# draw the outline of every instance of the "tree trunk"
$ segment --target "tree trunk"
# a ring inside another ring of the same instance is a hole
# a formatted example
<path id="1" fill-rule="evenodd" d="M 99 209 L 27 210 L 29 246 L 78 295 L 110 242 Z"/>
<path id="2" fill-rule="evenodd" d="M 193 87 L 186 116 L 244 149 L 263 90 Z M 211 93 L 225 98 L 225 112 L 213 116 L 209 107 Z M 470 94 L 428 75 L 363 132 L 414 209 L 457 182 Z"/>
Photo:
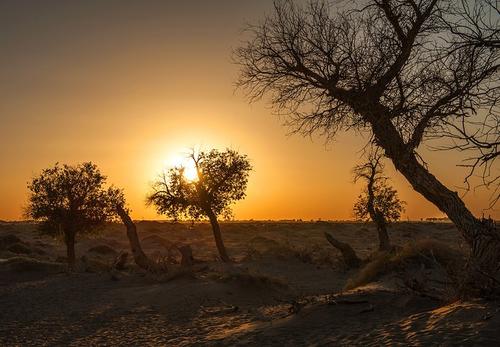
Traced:
<path id="1" fill-rule="evenodd" d="M 367 190 L 368 194 L 367 209 L 369 213 L 370 217 L 375 224 L 377 229 L 379 242 L 379 251 L 386 251 L 391 248 L 388 234 L 386 226 L 387 224 L 385 219 L 381 212 L 375 208 L 375 197 L 374 188 L 376 169 L 374 169 L 369 179 Z"/>
<path id="2" fill-rule="evenodd" d="M 75 264 L 76 259 L 75 252 L 75 232 L 71 230 L 66 230 L 65 233 L 65 242 L 67 250 L 67 261 L 70 268 L 73 269 Z"/>
<path id="3" fill-rule="evenodd" d="M 385 251 L 390 250 L 391 246 L 387 230 L 385 219 L 379 214 L 377 214 L 376 218 L 375 216 L 375 221 L 377 229 L 379 242 L 379 250 L 381 251 Z"/>
<path id="4" fill-rule="evenodd" d="M 465 287 L 477 288 L 478 284 L 481 288 L 485 282 L 492 284 L 497 282 L 495 278 L 497 274 L 500 257 L 500 235 L 495 224 L 475 218 L 465 205 L 456 192 L 451 191 L 445 186 L 418 161 L 414 151 L 408 148 L 403 141 L 395 128 L 389 120 L 382 119 L 371 123 L 377 142 L 385 151 L 386 156 L 390 158 L 395 166 L 411 184 L 413 188 L 445 213 L 456 226 L 471 248 L 469 263 L 468 283 Z"/>
<path id="5" fill-rule="evenodd" d="M 213 212 L 212 210 L 207 210 L 206 212 L 212 227 L 213 232 L 216 245 L 217 248 L 222 261 L 227 263 L 231 261 L 228 255 L 225 247 L 223 241 L 221 233 L 219 224 L 216 216 Z"/>
<path id="6" fill-rule="evenodd" d="M 149 259 L 143 251 L 137 234 L 137 230 L 135 225 L 132 220 L 128 214 L 120 205 L 116 207 L 117 212 L 123 223 L 126 227 L 127 231 L 127 235 L 135 262 L 139 267 L 148 271 L 155 271 L 159 270 L 157 265 Z"/>
<path id="7" fill-rule="evenodd" d="M 332 236 L 329 233 L 325 232 L 325 236 L 329 243 L 340 251 L 347 266 L 353 268 L 357 268 L 360 266 L 361 262 L 357 255 L 350 245 L 337 240 Z"/>

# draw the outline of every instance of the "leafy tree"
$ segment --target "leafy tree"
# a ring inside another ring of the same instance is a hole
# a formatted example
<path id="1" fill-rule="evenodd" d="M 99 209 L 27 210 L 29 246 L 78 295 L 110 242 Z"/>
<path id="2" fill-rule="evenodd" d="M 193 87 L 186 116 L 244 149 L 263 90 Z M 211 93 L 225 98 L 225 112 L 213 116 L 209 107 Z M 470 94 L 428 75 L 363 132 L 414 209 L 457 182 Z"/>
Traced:
<path id="1" fill-rule="evenodd" d="M 241 155 L 236 151 L 229 149 L 222 151 L 213 149 L 209 151 L 202 151 L 197 155 L 193 152 L 190 157 L 197 170 L 197 180 L 188 180 L 184 174 L 185 167 L 175 167 L 171 169 L 152 185 L 153 191 L 147 198 L 148 203 L 154 205 L 158 213 L 166 215 L 174 219 L 183 218 L 208 218 L 211 224 L 217 248 L 221 258 L 225 263 L 230 261 L 224 245 L 217 217 L 221 215 L 227 217 L 231 216 L 231 204 L 244 198 L 249 174 L 251 167 L 246 155 Z"/>
<path id="2" fill-rule="evenodd" d="M 75 243 L 76 235 L 95 231 L 103 227 L 105 223 L 114 219 L 116 206 L 124 204 L 124 198 L 121 190 L 113 187 L 105 188 L 106 177 L 101 174 L 97 166 L 89 161 L 75 166 L 57 164 L 50 168 L 45 169 L 28 184 L 29 194 L 28 205 L 26 209 L 26 215 L 30 218 L 41 221 L 40 228 L 44 231 L 54 235 L 63 235 L 67 250 L 67 260 L 71 267 L 75 264 Z"/>
<path id="3" fill-rule="evenodd" d="M 481 132 L 496 128 L 476 126 L 485 123 L 485 114 L 498 114 L 500 53 L 499 49 L 498 10 L 492 1 L 410 0 L 374 0 L 346 3 L 342 6 L 334 6 L 322 0 L 313 0 L 306 6 L 297 5 L 291 0 L 275 1 L 275 11 L 259 24 L 247 29 L 248 41 L 235 51 L 235 60 L 242 67 L 238 85 L 247 90 L 252 101 L 268 94 L 277 110 L 288 115 L 288 122 L 295 131 L 308 135 L 318 132 L 331 140 L 338 131 L 352 129 L 368 133 L 412 187 L 446 214 L 461 233 L 471 249 L 468 275 L 464 286 L 483 294 L 497 286 L 496 277 L 500 260 L 500 239 L 497 227 L 490 221 L 475 217 L 455 191 L 449 189 L 429 171 L 418 150 L 430 137 L 445 137 L 454 130 L 449 124 L 464 124 L 469 130 L 464 134 L 474 134 L 475 138 L 484 139 Z M 486 143 L 494 144 L 494 137 Z"/>
<path id="4" fill-rule="evenodd" d="M 356 166 L 353 171 L 355 183 L 359 180 L 363 180 L 366 184 L 364 191 L 359 196 L 353 207 L 354 214 L 357 219 L 366 221 L 371 220 L 376 224 L 379 240 L 379 250 L 390 250 L 390 243 L 387 229 L 387 225 L 392 222 L 399 220 L 404 209 L 405 202 L 399 199 L 397 191 L 387 183 L 388 179 L 383 173 L 383 169 L 382 156 L 376 152 L 370 154 L 366 163 Z"/>

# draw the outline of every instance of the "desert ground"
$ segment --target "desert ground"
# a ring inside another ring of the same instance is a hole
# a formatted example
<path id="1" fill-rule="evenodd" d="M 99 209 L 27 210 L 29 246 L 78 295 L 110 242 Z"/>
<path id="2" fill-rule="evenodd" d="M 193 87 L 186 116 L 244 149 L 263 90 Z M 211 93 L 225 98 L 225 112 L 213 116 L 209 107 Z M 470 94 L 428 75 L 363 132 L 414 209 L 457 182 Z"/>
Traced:
<path id="1" fill-rule="evenodd" d="M 158 262 L 168 263 L 169 271 L 164 274 L 150 274 L 136 267 L 130 255 L 124 270 L 113 269 L 111 265 L 121 251 L 130 251 L 123 224 L 111 224 L 101 233 L 80 238 L 77 244 L 78 263 L 74 271 L 68 271 L 64 261 L 65 249 L 62 241 L 39 233 L 33 223 L 0 223 L 0 346 L 89 346 L 98 345 L 131 346 L 251 345 L 260 346 L 330 345 L 343 346 L 418 346 L 497 345 L 500 338 L 500 304 L 495 301 L 455 301 L 447 269 L 459 266 L 465 248 L 456 229 L 449 223 L 401 222 L 391 226 L 390 235 L 399 255 L 390 261 L 376 256 L 377 242 L 375 228 L 370 224 L 342 222 L 228 222 L 221 225 L 226 246 L 234 262 L 231 266 L 218 261 L 210 227 L 207 223 L 178 223 L 145 221 L 136 223 L 144 251 Z M 338 251 L 325 240 L 325 231 L 351 245 L 366 262 L 362 270 L 347 268 Z M 180 267 L 176 246 L 191 245 L 196 264 L 188 269 Z"/>

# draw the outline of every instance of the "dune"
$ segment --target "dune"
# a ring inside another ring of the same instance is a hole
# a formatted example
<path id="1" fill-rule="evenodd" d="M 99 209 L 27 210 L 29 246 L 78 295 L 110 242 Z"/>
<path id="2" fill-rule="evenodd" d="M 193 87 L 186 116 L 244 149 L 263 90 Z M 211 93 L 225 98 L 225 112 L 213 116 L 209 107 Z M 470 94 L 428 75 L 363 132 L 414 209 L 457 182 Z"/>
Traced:
<path id="1" fill-rule="evenodd" d="M 275 222 L 242 222 L 220 223 L 230 256 L 237 261 L 230 266 L 216 261 L 216 251 L 209 225 L 203 224 L 140 222 L 139 235 L 148 254 L 163 254 L 171 245 L 190 244 L 197 262 L 192 269 L 172 263 L 168 265 L 170 272 L 163 274 L 149 274 L 136 267 L 130 259 L 123 271 L 111 269 L 111 260 L 120 250 L 114 245 L 128 245 L 124 229 L 112 224 L 100 236 L 81 239 L 77 244 L 78 265 L 75 271 L 68 272 L 65 263 L 49 261 L 65 254 L 64 245 L 19 224 L 0 228 L 0 346 L 32 345 L 157 345 L 178 346 L 201 345 L 345 345 L 352 346 L 408 345 L 485 345 L 496 343 L 500 335 L 496 328 L 500 322 L 499 309 L 494 301 L 457 302 L 450 296 L 448 268 L 463 261 L 460 241 L 453 226 L 445 223 L 398 223 L 389 231 L 397 251 L 386 256 L 373 252 L 377 247 L 377 237 L 371 225 L 355 223 Z M 347 268 L 337 250 L 324 239 L 325 230 L 350 244 L 366 262 L 359 271 Z M 31 254 L 17 254 L 7 248 L 26 247 Z M 35 248 L 42 248 L 47 254 L 36 253 Z"/>

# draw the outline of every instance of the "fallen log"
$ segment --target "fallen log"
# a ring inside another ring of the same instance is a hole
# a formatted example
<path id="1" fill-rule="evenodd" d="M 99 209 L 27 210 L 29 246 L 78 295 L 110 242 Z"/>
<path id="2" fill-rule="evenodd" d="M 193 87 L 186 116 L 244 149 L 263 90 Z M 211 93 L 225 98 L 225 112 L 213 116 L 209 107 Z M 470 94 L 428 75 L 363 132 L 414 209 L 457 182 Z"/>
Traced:
<path id="1" fill-rule="evenodd" d="M 137 234 L 137 228 L 128 214 L 122 206 L 116 206 L 117 214 L 118 214 L 126 228 L 129 241 L 133 257 L 136 264 L 141 268 L 148 271 L 153 272 L 165 272 L 167 271 L 166 267 L 151 261 L 143 251 Z"/>
<path id="2" fill-rule="evenodd" d="M 341 252 L 343 258 L 346 265 L 352 268 L 358 268 L 361 264 L 361 260 L 356 253 L 349 244 L 337 240 L 330 234 L 325 231 L 325 236 L 329 243 Z"/>

